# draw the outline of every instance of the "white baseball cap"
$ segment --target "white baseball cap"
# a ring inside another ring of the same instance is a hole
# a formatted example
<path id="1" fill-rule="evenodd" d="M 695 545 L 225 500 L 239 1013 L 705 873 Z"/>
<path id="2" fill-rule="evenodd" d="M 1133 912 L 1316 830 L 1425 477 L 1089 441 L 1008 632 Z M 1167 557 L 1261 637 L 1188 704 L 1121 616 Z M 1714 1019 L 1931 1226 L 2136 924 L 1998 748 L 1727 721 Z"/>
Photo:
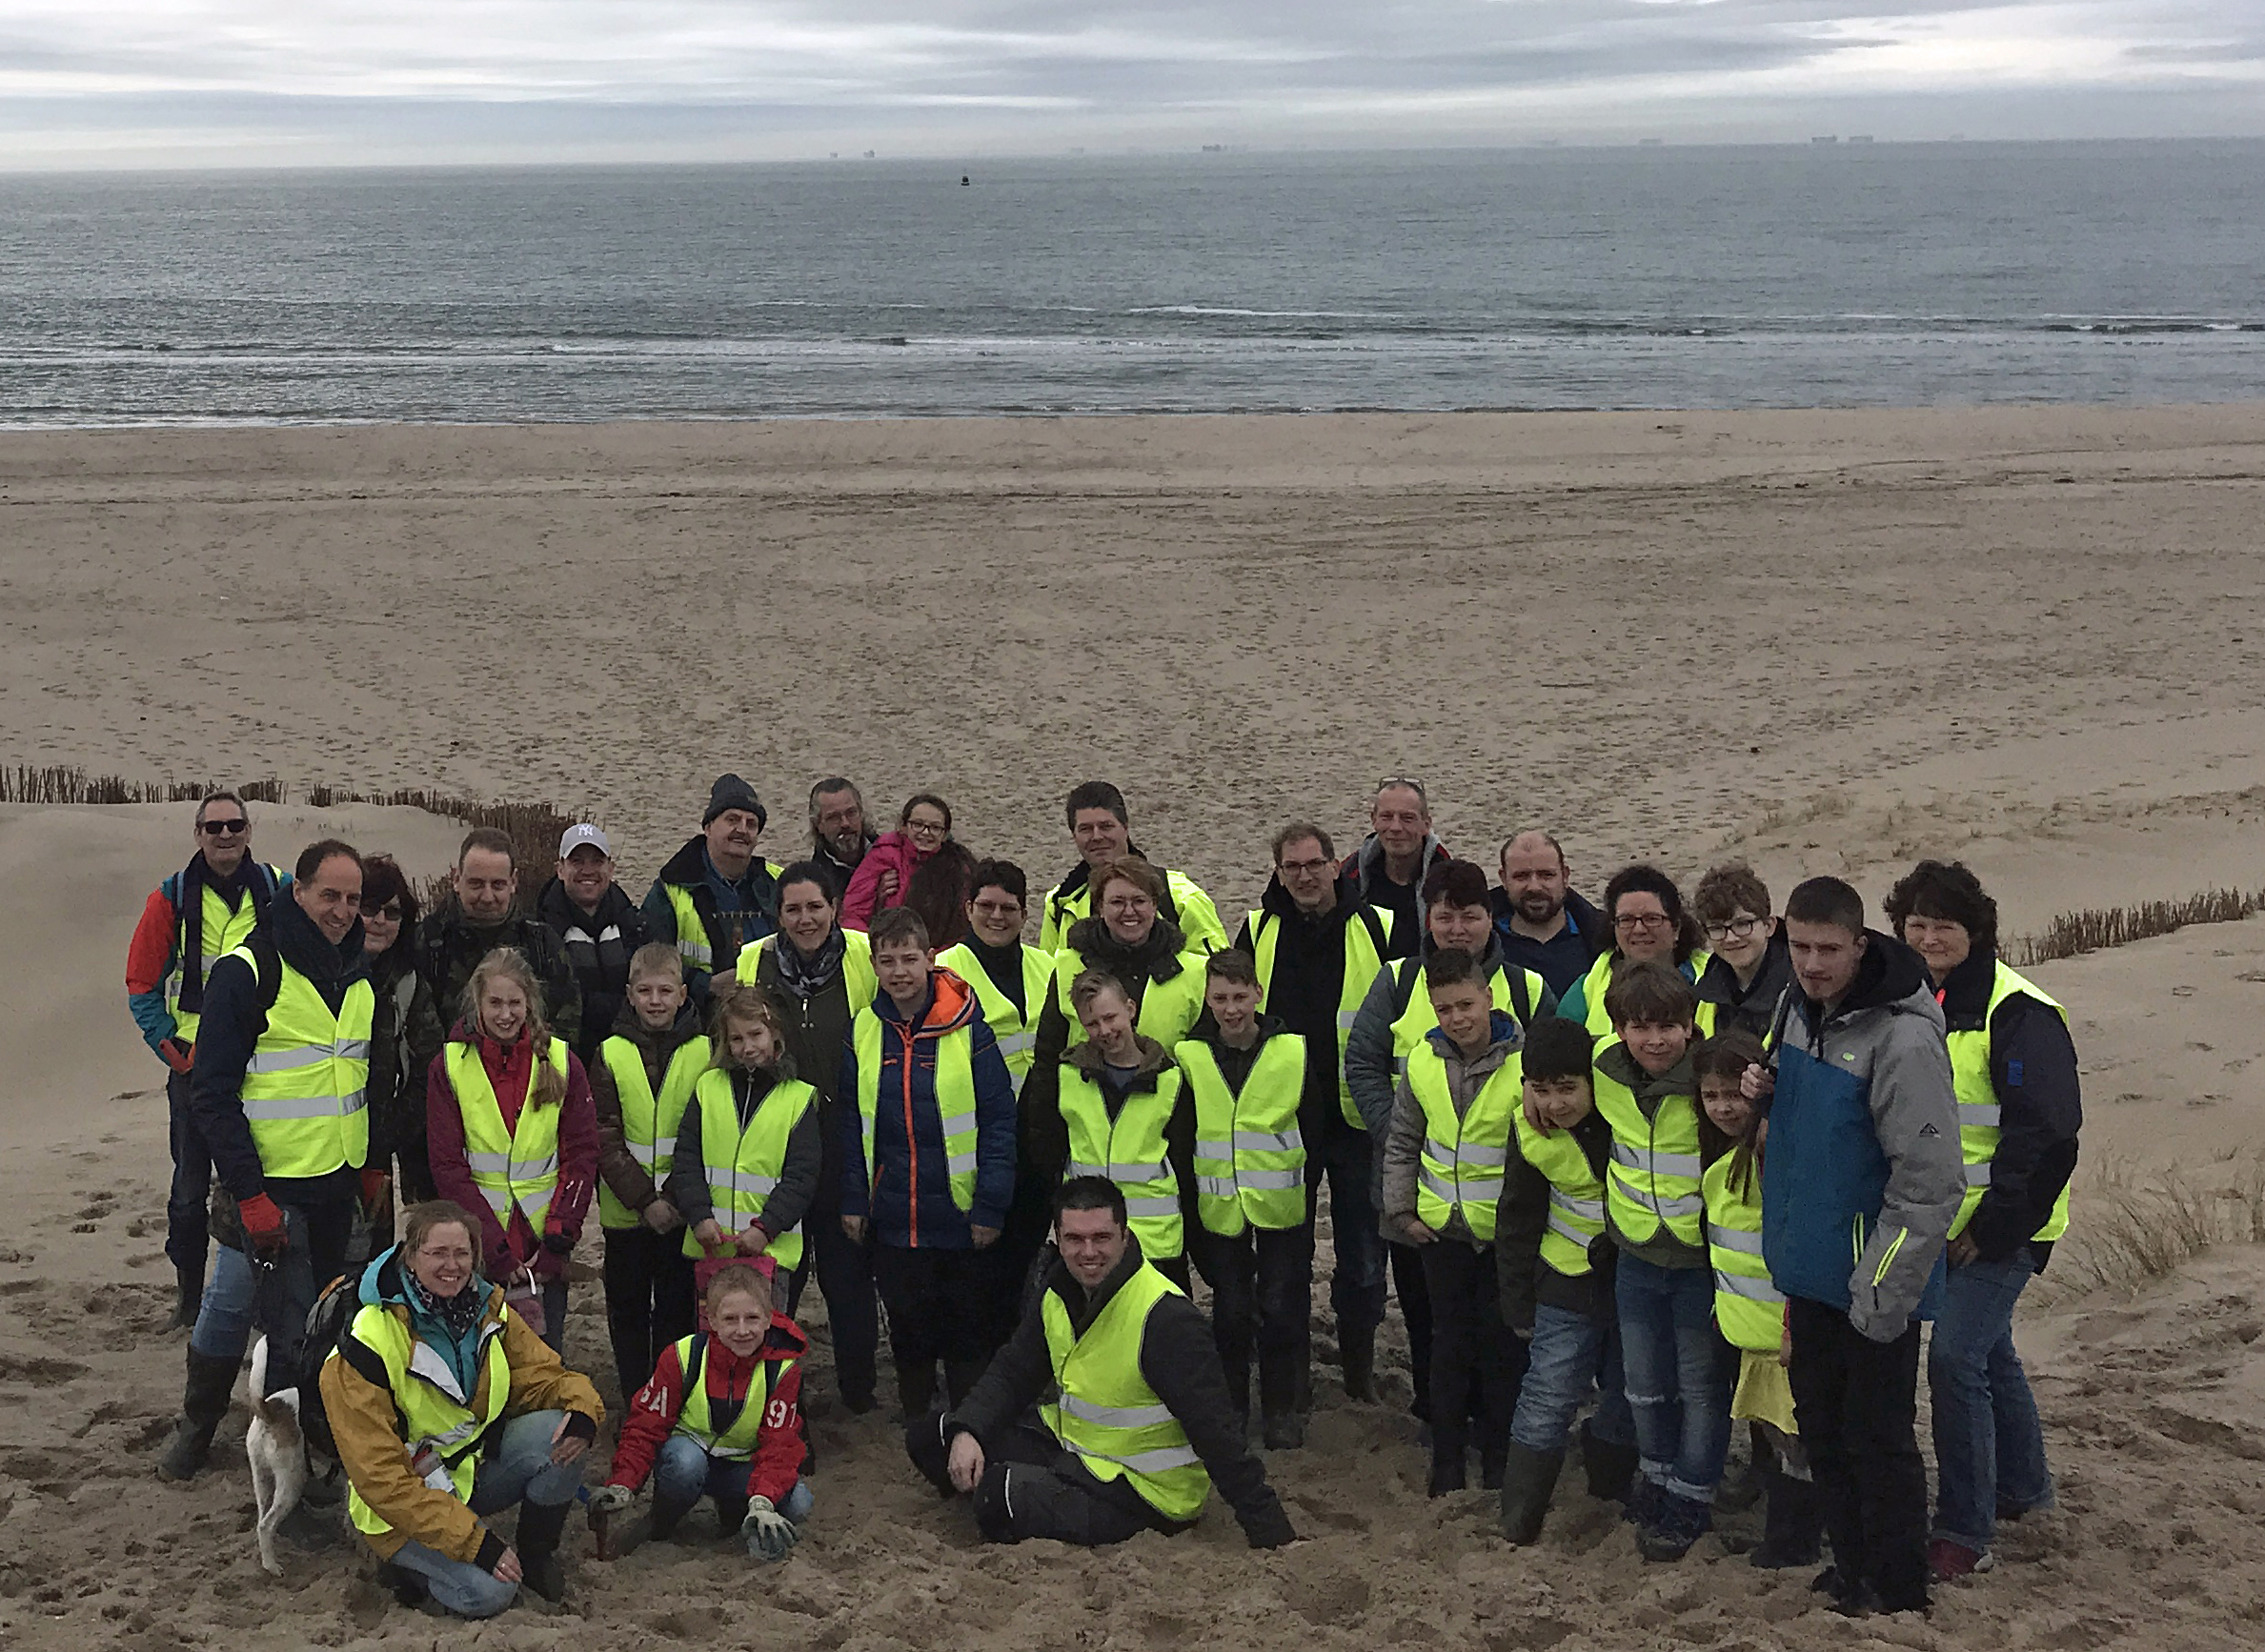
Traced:
<path id="1" fill-rule="evenodd" d="M 604 833 L 594 824 L 580 823 L 572 827 L 561 836 L 556 857 L 563 859 L 570 857 L 573 851 L 578 847 L 589 846 L 596 848 L 604 857 L 611 858 L 610 843 Z"/>

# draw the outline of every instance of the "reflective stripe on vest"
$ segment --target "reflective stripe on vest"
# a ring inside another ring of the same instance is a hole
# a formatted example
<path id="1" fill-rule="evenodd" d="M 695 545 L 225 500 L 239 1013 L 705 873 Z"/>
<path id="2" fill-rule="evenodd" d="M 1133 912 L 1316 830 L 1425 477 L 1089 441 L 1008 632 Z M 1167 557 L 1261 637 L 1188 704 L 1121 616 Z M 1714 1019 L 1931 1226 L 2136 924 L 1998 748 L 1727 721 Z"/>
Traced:
<path id="1" fill-rule="evenodd" d="M 678 1122 L 699 1077 L 711 1060 L 710 1041 L 702 1036 L 690 1038 L 672 1054 L 657 1097 L 652 1087 L 640 1049 L 633 1040 L 617 1036 L 605 1039 L 598 1052 L 612 1078 L 619 1100 L 625 1147 L 657 1187 L 665 1181 L 674 1162 L 674 1147 Z M 601 1226 L 621 1231 L 638 1226 L 641 1214 L 631 1210 L 600 1178 L 599 1197 Z"/>
<path id="2" fill-rule="evenodd" d="M 843 930 L 844 947 L 840 970 L 847 1006 L 852 1015 L 872 1004 L 880 987 L 871 961 L 870 941 L 863 931 Z M 747 943 L 739 952 L 735 968 L 735 979 L 743 984 L 758 983 L 763 955 L 780 943 L 777 935 Z"/>
<path id="3" fill-rule="evenodd" d="M 248 884 L 238 904 L 232 909 L 218 891 L 208 883 L 202 885 L 201 977 L 209 987 L 212 972 L 219 960 L 245 944 L 256 927 L 260 904 L 254 897 L 256 884 Z M 174 1037 L 186 1045 L 194 1043 L 201 1018 L 200 1013 L 181 1011 L 179 1001 L 182 986 L 182 960 L 186 958 L 187 917 L 176 910 L 172 950 L 175 967 L 166 975 L 163 989 L 165 1008 L 175 1019 Z M 264 867 L 273 888 L 281 889 L 281 874 L 271 865 Z"/>
<path id="4" fill-rule="evenodd" d="M 1022 1010 L 997 985 L 969 943 L 962 941 L 937 956 L 936 966 L 951 970 L 969 985 L 992 1032 L 1018 1097 L 1034 1061 L 1036 1029 L 1053 981 L 1055 962 L 1052 955 L 1033 946 L 1021 945 L 1019 957 L 1022 989 Z"/>
<path id="5" fill-rule="evenodd" d="M 1991 1024 L 2000 1005 L 2009 997 L 2026 994 L 2067 1019 L 2064 1007 L 2001 960 L 1997 962 L 1982 1028 L 1949 1032 L 1946 1040 L 1953 1075 L 1967 1188 L 1949 1233 L 1954 1239 L 1964 1232 L 1990 1185 L 1992 1167 L 2001 1138 L 2002 1107 L 1992 1080 Z M 2065 1183 L 2045 1224 L 2032 1238 L 2044 1242 L 2058 1239 L 2068 1231 L 2071 1187 Z"/>
<path id="6" fill-rule="evenodd" d="M 1304 1077 L 1305 1039 L 1295 1034 L 1275 1034 L 1261 1047 L 1240 1093 L 1230 1089 L 1211 1046 L 1200 1040 L 1183 1041 L 1174 1052 L 1193 1098 L 1195 1116 L 1194 1171 L 1199 1219 L 1205 1230 L 1230 1238 L 1250 1226 L 1271 1230 L 1295 1228 L 1304 1221 L 1306 1149 L 1297 1121 Z"/>
<path id="7" fill-rule="evenodd" d="M 1337 1042 L 1335 1067 L 1338 1076 L 1341 1115 L 1351 1127 L 1365 1132 L 1366 1128 L 1344 1075 L 1345 1045 L 1367 992 L 1385 964 L 1374 935 L 1358 911 L 1344 923 L 1344 970 L 1335 1014 Z M 1255 972 L 1261 986 L 1261 1013 L 1273 1013 L 1269 1000 L 1283 925 L 1275 915 L 1262 910 L 1250 911 L 1246 921 L 1253 940 Z M 1394 916 L 1388 909 L 1363 909 L 1375 917 L 1388 944 Z"/>
<path id="8" fill-rule="evenodd" d="M 1482 1244 L 1493 1240 L 1497 1206 L 1504 1188 L 1514 1118 L 1521 1111 L 1522 1061 L 1514 1052 L 1489 1076 L 1460 1118 L 1454 1108 L 1445 1059 L 1428 1038 L 1408 1057 L 1406 1081 L 1424 1115 L 1425 1138 L 1418 1168 L 1417 1217 L 1436 1233 L 1446 1233 L 1450 1219 L 1459 1213 L 1473 1239 Z"/>
<path id="9" fill-rule="evenodd" d="M 1610 1040 L 1618 1036 L 1604 1003 L 1611 982 L 1616 953 L 1609 951 L 1596 958 L 1583 980 L 1585 1025 L 1598 1039 Z M 1698 1004 L 1695 1021 L 1700 1038 L 1712 1037 L 1716 1028 L 1719 1005 L 1702 1001 Z M 1695 982 L 1712 958 L 1710 954 L 1703 950 L 1694 952 L 1686 964 L 1674 966 L 1687 982 Z"/>
<path id="10" fill-rule="evenodd" d="M 1591 1072 L 1596 1107 L 1612 1130 L 1614 1138 L 1608 1179 L 1608 1209 L 1612 1228 L 1634 1244 L 1650 1243 L 1664 1223 L 1672 1238 L 1694 1250 L 1705 1246 L 1704 1201 L 1700 1182 L 1702 1166 L 1697 1107 L 1691 1096 L 1672 1095 L 1661 1099 L 1652 1117 L 1647 1119 L 1630 1088 L 1606 1074 L 1600 1062 Z"/>
<path id="11" fill-rule="evenodd" d="M 1540 1259 L 1559 1275 L 1577 1279 L 1592 1272 L 1591 1247 L 1605 1231 L 1605 1187 L 1583 1148 L 1569 1131 L 1544 1132 L 1527 1121 L 1522 1105 L 1512 1115 L 1520 1156 L 1549 1182 L 1549 1211 L 1540 1244 Z"/>
<path id="12" fill-rule="evenodd" d="M 1408 959 L 1394 967 L 1416 970 L 1416 977 L 1406 1008 L 1392 1025 L 1396 1078 L 1405 1075 L 1409 1058 L 1438 1025 L 1427 989 L 1427 976 L 1419 959 Z M 1493 1009 L 1516 1017 L 1516 997 L 1507 966 L 1496 970 L 1489 981 Z M 1529 970 L 1522 972 L 1529 1011 L 1539 1004 L 1547 984 L 1539 975 Z"/>
<path id="13" fill-rule="evenodd" d="M 712 1067 L 698 1078 L 694 1090 L 699 1103 L 701 1160 L 705 1168 L 714 1219 L 726 1233 L 735 1236 L 751 1228 L 779 1183 L 792 1133 L 815 1102 L 815 1088 L 800 1080 L 781 1080 L 760 1100 L 744 1131 L 739 1127 L 734 1076 L 729 1070 Z M 764 1253 L 781 1271 L 790 1272 L 800 1263 L 804 1240 L 800 1222 L 772 1239 Z M 698 1260 L 707 1255 L 688 1225 L 680 1247 L 685 1255 Z"/>
<path id="14" fill-rule="evenodd" d="M 662 884 L 665 898 L 674 917 L 676 932 L 675 948 L 689 969 L 710 974 L 714 968 L 714 952 L 705 923 L 695 903 L 691 885 Z"/>
<path id="15" fill-rule="evenodd" d="M 391 1398 L 403 1434 L 401 1448 L 414 1467 L 420 1454 L 430 1451 L 437 1461 L 421 1475 L 426 1485 L 469 1503 L 480 1458 L 478 1447 L 488 1430 L 499 1422 L 510 1397 L 511 1372 L 497 1319 L 482 1324 L 475 1402 L 467 1400 L 448 1362 L 410 1332 L 403 1312 L 383 1304 L 366 1304 L 359 1308 L 348 1333 L 377 1356 L 386 1369 Z M 362 1498 L 350 1476 L 347 1501 L 354 1525 L 364 1534 L 380 1535 L 393 1529 Z"/>
<path id="16" fill-rule="evenodd" d="M 735 1461 L 750 1461 L 758 1441 L 771 1393 L 799 1361 L 794 1358 L 758 1360 L 758 1380 L 751 1380 L 749 1391 L 737 1418 L 719 1434 L 714 1429 L 711 1402 L 704 1381 L 708 1336 L 696 1334 L 674 1344 L 683 1380 L 683 1399 L 674 1431 L 698 1444 L 709 1456 Z"/>
<path id="17" fill-rule="evenodd" d="M 311 980 L 285 960 L 280 962 L 277 992 L 247 1064 L 238 1096 L 265 1176 L 282 1179 L 311 1178 L 367 1163 L 369 1139 L 366 1088 L 375 994 L 366 977 L 348 986 L 334 1014 Z M 248 944 L 229 954 L 258 975 L 258 964 Z"/>
<path id="18" fill-rule="evenodd" d="M 1183 1080 L 1178 1067 L 1168 1067 L 1156 1074 L 1154 1090 L 1134 1089 L 1126 1098 L 1115 1120 L 1110 1120 L 1101 1083 L 1066 1062 L 1061 1072 L 1059 1106 L 1068 1136 L 1067 1176 L 1102 1176 L 1115 1182 L 1125 1197 L 1131 1226 L 1149 1260 L 1168 1260 L 1183 1254 L 1184 1233 L 1177 1177 L 1167 1159 L 1164 1130 L 1177 1106 Z"/>
<path id="19" fill-rule="evenodd" d="M 1203 1011 L 1205 970 L 1201 955 L 1181 954 L 1179 973 L 1167 981 L 1150 980 L 1141 992 L 1137 1005 L 1136 1030 L 1169 1051 L 1187 1036 Z M 1066 948 L 1056 956 L 1055 989 L 1058 1005 L 1067 1024 L 1065 1053 L 1085 1042 L 1085 1034 L 1071 1000 L 1071 989 L 1076 978 L 1089 967 L 1078 951 Z"/>
<path id="20" fill-rule="evenodd" d="M 933 1073 L 934 1102 L 943 1144 L 950 1198 L 961 1214 L 972 1211 L 978 1160 L 977 1101 L 972 1074 L 973 1028 L 962 1026 L 934 1040 L 937 1058 Z M 858 1010 L 849 1031 L 857 1068 L 857 1101 L 861 1126 L 862 1159 L 870 1210 L 878 1175 L 876 1147 L 884 1031 L 880 1015 L 870 1007 Z M 906 1195 L 913 1229 L 918 1234 L 918 1171 Z M 919 1150 L 914 1119 L 908 1115 L 903 1121 L 908 1147 L 916 1161 Z M 915 1058 L 912 1041 L 900 1038 L 901 1061 L 910 1063 Z"/>
<path id="21" fill-rule="evenodd" d="M 1161 1516 L 1177 1522 L 1194 1520 L 1207 1497 L 1211 1482 L 1183 1427 L 1149 1386 L 1140 1368 L 1145 1322 L 1159 1302 L 1181 1292 L 1145 1261 L 1122 1285 L 1079 1336 L 1057 1292 L 1045 1292 L 1041 1317 L 1060 1399 L 1041 1412 L 1056 1438 L 1100 1481 L 1125 1480 Z"/>
<path id="22" fill-rule="evenodd" d="M 508 1229 L 515 1206 L 538 1239 L 544 1233 L 547 1213 L 557 1185 L 560 1105 L 538 1106 L 534 1103 L 535 1077 L 532 1064 L 515 1126 L 506 1130 L 500 1105 L 478 1052 L 469 1043 L 452 1041 L 444 1048 L 444 1071 L 463 1123 L 466 1161 L 474 1179 L 499 1224 Z M 553 1038 L 542 1058 L 564 1084 L 569 1054 L 564 1040 Z"/>
<path id="23" fill-rule="evenodd" d="M 1715 1286 L 1715 1316 L 1723 1335 L 1732 1345 L 1750 1352 L 1776 1354 L 1781 1346 L 1785 1297 L 1772 1283 L 1762 1252 L 1761 1166 L 1749 1164 L 1742 1190 L 1733 1184 L 1731 1173 L 1739 1156 L 1735 1150 L 1726 1152 L 1706 1169 L 1703 1179 L 1709 1253 Z"/>

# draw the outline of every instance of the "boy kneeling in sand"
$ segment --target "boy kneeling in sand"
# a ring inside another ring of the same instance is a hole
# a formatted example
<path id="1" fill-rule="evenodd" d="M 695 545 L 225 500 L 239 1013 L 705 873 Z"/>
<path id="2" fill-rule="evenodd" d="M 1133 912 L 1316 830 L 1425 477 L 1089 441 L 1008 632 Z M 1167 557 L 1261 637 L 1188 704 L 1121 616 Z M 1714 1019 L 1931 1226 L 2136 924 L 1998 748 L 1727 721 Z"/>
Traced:
<path id="1" fill-rule="evenodd" d="M 663 1350 L 652 1377 L 630 1403 L 607 1484 L 591 1497 L 594 1511 L 619 1512 L 650 1475 L 655 1481 L 652 1535 L 667 1537 L 703 1496 L 714 1498 L 722 1533 L 738 1532 L 752 1559 L 779 1561 L 794 1548 L 815 1498 L 799 1473 L 806 1453 L 798 1401 L 807 1340 L 791 1320 L 773 1312 L 771 1284 L 752 1263 L 726 1263 L 710 1279 L 702 1301 L 709 1327 Z"/>

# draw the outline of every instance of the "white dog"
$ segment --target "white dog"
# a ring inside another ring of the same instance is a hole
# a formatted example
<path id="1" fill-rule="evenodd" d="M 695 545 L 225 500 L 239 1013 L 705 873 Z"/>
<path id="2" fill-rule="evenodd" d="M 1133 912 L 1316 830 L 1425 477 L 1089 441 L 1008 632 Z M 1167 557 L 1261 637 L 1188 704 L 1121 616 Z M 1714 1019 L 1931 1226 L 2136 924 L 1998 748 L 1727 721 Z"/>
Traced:
<path id="1" fill-rule="evenodd" d="M 300 1397 L 295 1387 L 265 1396 L 269 1343 L 263 1335 L 253 1349 L 248 1399 L 253 1415 L 246 1440 L 257 1512 L 256 1535 L 261 1565 L 271 1575 L 280 1576 L 283 1569 L 274 1553 L 275 1531 L 300 1501 L 307 1479 L 306 1446 L 299 1420 Z"/>

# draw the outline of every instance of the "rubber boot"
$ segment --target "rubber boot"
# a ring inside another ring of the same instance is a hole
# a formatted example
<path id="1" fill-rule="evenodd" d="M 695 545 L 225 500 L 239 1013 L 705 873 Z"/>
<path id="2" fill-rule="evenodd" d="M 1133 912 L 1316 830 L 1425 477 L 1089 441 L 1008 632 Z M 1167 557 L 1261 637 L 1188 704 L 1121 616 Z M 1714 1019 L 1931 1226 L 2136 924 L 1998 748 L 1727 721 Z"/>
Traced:
<path id="1" fill-rule="evenodd" d="M 1304 1444 L 1305 1425 L 1300 1403 L 1299 1372 L 1301 1362 L 1294 1354 L 1273 1350 L 1262 1350 L 1258 1360 L 1258 1383 L 1264 1444 L 1267 1450 L 1300 1449 Z"/>
<path id="2" fill-rule="evenodd" d="M 155 1469 L 159 1478 L 175 1483 L 192 1480 L 205 1463 L 216 1429 L 230 1409 L 239 1367 L 237 1360 L 202 1356 L 192 1347 L 187 1352 L 183 1412 Z"/>
<path id="3" fill-rule="evenodd" d="M 937 1390 L 936 1365 L 933 1360 L 921 1361 L 899 1361 L 896 1367 L 902 1409 L 907 1421 L 922 1417 L 934 1408 Z"/>
<path id="4" fill-rule="evenodd" d="M 1794 1479 L 1774 1465 L 1766 1480 L 1765 1539 L 1749 1555 L 1749 1564 L 1762 1569 L 1805 1568 L 1816 1564 L 1822 1553 L 1822 1515 L 1813 1482 Z"/>
<path id="5" fill-rule="evenodd" d="M 1344 1384 L 1348 1399 L 1358 1401 L 1373 1403 L 1377 1399 L 1375 1372 L 1375 1326 L 1350 1327 L 1340 1325 L 1340 1340 Z"/>
<path id="6" fill-rule="evenodd" d="M 199 1314 L 205 1284 L 205 1269 L 201 1261 L 194 1267 L 180 1267 L 176 1269 L 176 1304 L 166 1327 L 169 1331 L 192 1329 Z"/>
<path id="7" fill-rule="evenodd" d="M 1489 1491 L 1500 1491 L 1505 1487 L 1509 1440 L 1487 1440 L 1483 1432 L 1480 1446 L 1481 1473 L 1481 1488 Z"/>
<path id="8" fill-rule="evenodd" d="M 1583 1465 L 1589 1494 L 1600 1501 L 1626 1502 L 1639 1464 L 1640 1456 L 1636 1446 L 1617 1444 L 1601 1440 L 1585 1424 L 1581 1434 Z"/>
<path id="9" fill-rule="evenodd" d="M 515 1544 L 519 1555 L 525 1588 L 546 1601 L 556 1604 L 565 1597 L 565 1578 L 558 1553 L 572 1502 L 544 1505 L 526 1501 L 521 1506 Z"/>
<path id="10" fill-rule="evenodd" d="M 1435 1425 L 1427 1496 L 1438 1498 L 1467 1489 L 1466 1437 L 1462 1429 Z"/>
<path id="11" fill-rule="evenodd" d="M 1562 1449 L 1552 1452 L 1534 1452 L 1513 1441 L 1508 1444 L 1501 1489 L 1501 1506 L 1504 1534 L 1509 1542 L 1520 1546 L 1537 1541 L 1567 1453 Z"/>

